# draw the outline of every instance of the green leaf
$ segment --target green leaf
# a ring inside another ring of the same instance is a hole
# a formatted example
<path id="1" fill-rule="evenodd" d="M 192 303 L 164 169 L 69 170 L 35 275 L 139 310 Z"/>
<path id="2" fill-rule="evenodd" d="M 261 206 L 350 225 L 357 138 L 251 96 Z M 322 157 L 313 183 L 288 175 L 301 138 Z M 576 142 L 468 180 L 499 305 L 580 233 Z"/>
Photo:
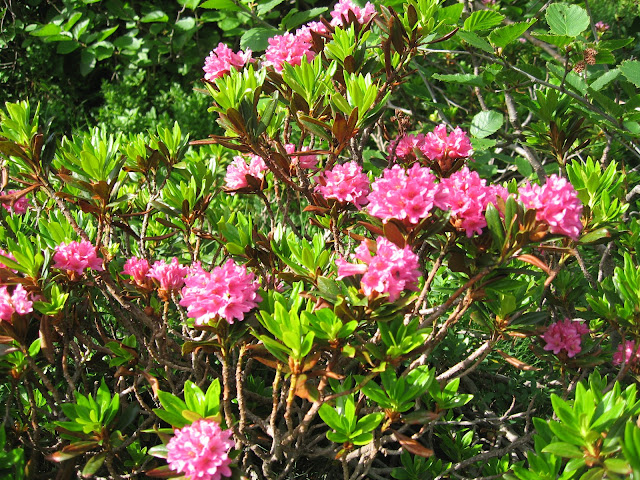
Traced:
<path id="1" fill-rule="evenodd" d="M 520 22 L 498 28 L 492 31 L 489 36 L 489 40 L 494 47 L 503 48 L 514 41 L 522 35 L 536 20 L 533 19 L 528 22 Z"/>
<path id="2" fill-rule="evenodd" d="M 103 452 L 90 458 L 85 465 L 82 471 L 82 478 L 90 478 L 101 468 L 103 464 L 106 459 L 107 453 Z"/>
<path id="3" fill-rule="evenodd" d="M 483 111 L 475 115 L 471 123 L 470 132 L 472 136 L 482 138 L 489 136 L 498 131 L 502 126 L 504 122 L 504 118 L 502 114 L 492 110 Z"/>
<path id="4" fill-rule="evenodd" d="M 584 31 L 589 25 L 589 17 L 586 11 L 581 7 L 577 5 L 571 5 L 563 3 L 553 3 L 547 9 L 545 15 L 549 27 L 552 34 L 561 35 L 565 35 L 575 37 Z"/>
<path id="5" fill-rule="evenodd" d="M 150 12 L 143 16 L 140 20 L 143 23 L 164 22 L 168 22 L 169 18 L 167 14 L 161 10 L 156 10 Z"/>
<path id="6" fill-rule="evenodd" d="M 61 26 L 53 24 L 54 23 L 49 23 L 36 30 L 35 30 L 30 33 L 32 36 L 43 37 L 51 36 L 59 34 L 62 30 Z"/>
<path id="7" fill-rule="evenodd" d="M 257 11 L 258 15 L 262 16 L 263 15 L 270 12 L 272 10 L 284 0 L 271 0 L 263 1 L 265 0 L 258 2 L 257 3 Z"/>
<path id="8" fill-rule="evenodd" d="M 208 0 L 200 5 L 200 8 L 221 10 L 228 11 L 241 11 L 242 9 L 238 6 L 231 0 Z"/>
<path id="9" fill-rule="evenodd" d="M 177 0 L 179 4 L 186 8 L 193 10 L 195 10 L 198 6 L 201 0 Z"/>
<path id="10" fill-rule="evenodd" d="M 504 244 L 505 234 L 502 222 L 498 211 L 493 204 L 489 204 L 486 209 L 485 216 L 489 230 L 495 239 L 496 246 L 501 249 Z"/>
<path id="11" fill-rule="evenodd" d="M 620 69 L 616 68 L 608 71 L 602 74 L 602 75 L 592 82 L 590 86 L 593 90 L 598 91 L 607 85 L 618 77 L 621 73 Z"/>
<path id="12" fill-rule="evenodd" d="M 268 40 L 274 36 L 283 33 L 278 30 L 267 28 L 253 28 L 243 34 L 240 40 L 240 48 L 244 50 L 248 48 L 254 51 L 260 51 L 265 50 L 268 46 Z"/>
<path id="13" fill-rule="evenodd" d="M 185 32 L 194 29 L 196 26 L 196 21 L 194 17 L 184 17 L 179 20 L 175 23 L 175 27 L 177 30 Z"/>
<path id="14" fill-rule="evenodd" d="M 438 22 L 442 22 L 448 25 L 456 25 L 462 14 L 464 7 L 464 3 L 455 3 L 457 4 L 450 5 L 446 7 L 440 7 L 437 11 L 437 16 Z"/>
<path id="15" fill-rule="evenodd" d="M 284 30 L 289 30 L 302 24 L 307 22 L 328 10 L 325 6 L 303 11 L 297 11 L 293 10 L 283 18 L 282 22 L 282 26 Z"/>
<path id="16" fill-rule="evenodd" d="M 629 81 L 634 84 L 638 87 L 640 87 L 640 61 L 636 60 L 625 60 L 620 64 L 619 68 L 622 73 L 627 79 Z"/>
<path id="17" fill-rule="evenodd" d="M 553 442 L 543 448 L 542 452 L 546 453 L 550 453 L 557 456 L 564 458 L 582 458 L 585 454 L 576 446 L 568 443 L 560 442 Z"/>
<path id="18" fill-rule="evenodd" d="M 481 87 L 485 85 L 484 80 L 481 75 L 467 74 L 433 74 L 432 78 L 446 82 L 457 83 Z"/>
<path id="19" fill-rule="evenodd" d="M 506 16 L 491 10 L 480 10 L 472 13 L 464 22 L 464 30 L 468 31 L 485 30 L 500 24 Z"/>
<path id="20" fill-rule="evenodd" d="M 336 411 L 336 410 L 327 404 L 322 404 L 318 412 L 321 418 L 329 427 L 338 432 L 346 433 L 343 426 L 340 415 Z"/>
<path id="21" fill-rule="evenodd" d="M 484 51 L 488 53 L 494 53 L 494 49 L 491 44 L 477 34 L 473 32 L 461 31 L 457 31 L 456 37 L 460 38 L 469 44 Z"/>
<path id="22" fill-rule="evenodd" d="M 82 76 L 86 76 L 92 71 L 95 66 L 96 62 L 96 57 L 94 53 L 88 49 L 84 49 L 81 53 L 80 60 L 80 67 L 79 69 Z"/>
<path id="23" fill-rule="evenodd" d="M 186 404 L 179 398 L 175 396 L 170 393 L 159 390 L 158 393 L 158 398 L 161 404 L 166 411 L 181 415 L 181 412 L 188 409 Z"/>
<path id="24" fill-rule="evenodd" d="M 204 413 L 205 407 L 205 395 L 202 391 L 196 384 L 191 381 L 186 381 L 184 387 L 184 396 L 187 407 L 190 410 L 201 414 Z"/>
<path id="25" fill-rule="evenodd" d="M 556 35 L 540 33 L 532 33 L 533 36 L 538 39 L 545 42 L 558 47 L 561 48 L 567 45 L 573 41 L 573 37 L 565 35 Z"/>

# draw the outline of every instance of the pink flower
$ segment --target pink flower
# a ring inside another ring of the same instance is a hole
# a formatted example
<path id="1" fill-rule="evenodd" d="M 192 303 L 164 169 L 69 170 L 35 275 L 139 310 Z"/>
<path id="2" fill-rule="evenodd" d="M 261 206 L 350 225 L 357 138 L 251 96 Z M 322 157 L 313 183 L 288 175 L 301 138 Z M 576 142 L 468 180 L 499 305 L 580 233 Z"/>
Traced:
<path id="1" fill-rule="evenodd" d="M 373 18 L 376 13 L 375 6 L 369 2 L 362 8 L 356 5 L 350 0 L 340 0 L 335 6 L 333 11 L 331 13 L 332 20 L 330 25 L 337 26 L 342 26 L 346 23 L 349 23 L 349 12 L 353 12 L 354 15 L 358 22 L 362 24 L 366 23 Z"/>
<path id="2" fill-rule="evenodd" d="M 480 178 L 477 172 L 470 171 L 466 166 L 454 173 L 448 178 L 443 179 L 440 183 L 440 187 L 435 199 L 435 203 L 438 208 L 451 211 L 453 224 L 457 227 L 465 230 L 467 236 L 471 237 L 474 233 L 481 234 L 486 224 L 484 213 L 489 203 L 496 204 L 496 196 L 500 195 L 506 198 L 507 194 L 505 187 L 493 186 L 487 186 L 485 180 Z"/>
<path id="3" fill-rule="evenodd" d="M 233 161 L 227 168 L 227 173 L 225 177 L 225 183 L 228 190 L 237 190 L 243 188 L 248 187 L 248 183 L 246 177 L 247 175 L 260 180 L 264 177 L 264 172 L 268 170 L 263 158 L 255 155 L 250 155 L 251 160 L 248 165 L 243 157 L 239 156 L 234 157 Z"/>
<path id="4" fill-rule="evenodd" d="M 374 181 L 369 199 L 368 211 L 371 215 L 381 219 L 386 223 L 392 218 L 404 221 L 415 225 L 423 219 L 428 217 L 434 205 L 434 198 L 438 190 L 438 186 L 435 182 L 435 177 L 429 168 L 423 167 L 416 163 L 406 171 L 401 167 L 397 165 L 383 171 L 383 177 Z"/>
<path id="5" fill-rule="evenodd" d="M 395 155 L 400 158 L 415 158 L 414 149 L 420 149 L 420 147 L 424 141 L 425 137 L 423 134 L 414 135 L 408 134 L 396 139 L 389 144 L 388 149 L 389 154 L 392 155 L 395 147 Z"/>
<path id="6" fill-rule="evenodd" d="M 296 30 L 295 36 L 301 38 L 302 40 L 312 46 L 312 37 L 311 32 L 315 32 L 319 34 L 327 34 L 328 30 L 326 26 L 321 22 L 310 22 Z"/>
<path id="7" fill-rule="evenodd" d="M 581 322 L 574 322 L 567 318 L 564 321 L 555 323 L 549 326 L 546 332 L 541 337 L 546 343 L 544 350 L 550 350 L 556 355 L 564 349 L 570 358 L 574 356 L 581 351 L 581 336 L 589 332 L 588 327 Z"/>
<path id="8" fill-rule="evenodd" d="M 138 285 L 142 287 L 148 287 L 149 283 L 147 275 L 150 269 L 150 263 L 145 259 L 140 259 L 134 256 L 127 260 L 123 268 L 122 274 L 126 274 L 131 276 L 133 281 Z"/>
<path id="9" fill-rule="evenodd" d="M 398 299 L 402 291 L 406 289 L 417 291 L 417 282 L 420 276 L 418 258 L 407 245 L 402 250 L 384 237 L 378 237 L 376 244 L 378 249 L 372 257 L 365 240 L 356 249 L 355 258 L 364 264 L 352 264 L 339 257 L 336 262 L 338 269 L 338 280 L 348 276 L 363 274 L 361 281 L 361 287 L 365 295 L 370 296 L 375 292 L 379 294 L 389 293 L 389 301 L 393 302 Z"/>
<path id="10" fill-rule="evenodd" d="M 468 157 L 473 153 L 470 141 L 464 131 L 457 126 L 452 133 L 447 136 L 447 128 L 445 124 L 441 124 L 435 128 L 433 132 L 426 134 L 423 142 L 419 147 L 423 154 L 430 160 L 445 161 Z"/>
<path id="11" fill-rule="evenodd" d="M 528 182 L 519 188 L 519 198 L 527 209 L 536 209 L 536 220 L 547 224 L 550 228 L 551 233 L 565 235 L 575 240 L 579 237 L 583 227 L 581 220 L 582 205 L 573 186 L 565 179 L 554 174 L 550 176 L 544 186 L 532 185 Z"/>
<path id="12" fill-rule="evenodd" d="M 318 162 L 318 155 L 297 155 L 291 157 L 291 166 L 299 165 L 300 168 L 310 169 L 316 167 Z M 285 147 L 286 152 L 289 154 L 296 152 L 296 146 L 292 144 L 286 144 Z M 300 149 L 301 152 L 308 151 L 310 147 L 304 146 Z"/>
<path id="13" fill-rule="evenodd" d="M 21 215 L 25 214 L 29 206 L 30 202 L 26 196 L 23 196 L 18 199 L 12 205 L 9 203 L 2 203 L 3 208 L 5 208 L 9 213 Z M 4 192 L 0 193 L 0 196 L 10 195 L 15 193 L 20 190 L 11 190 Z"/>
<path id="14" fill-rule="evenodd" d="M 362 170 L 361 166 L 352 161 L 341 165 L 336 165 L 332 170 L 323 172 L 320 176 L 316 178 L 317 184 L 314 190 L 321 194 L 325 199 L 334 199 L 340 202 L 350 203 L 354 205 L 359 209 L 367 203 L 367 196 L 369 192 L 369 181 L 367 176 Z"/>
<path id="15" fill-rule="evenodd" d="M 230 449 L 234 447 L 234 442 L 231 438 L 232 430 L 222 430 L 217 422 L 212 420 L 202 419 L 175 431 L 175 436 L 167 443 L 167 461 L 170 468 L 175 472 L 182 473 L 190 480 L 218 480 L 222 477 L 230 477 L 232 473 L 229 467 L 231 460 L 228 454 Z"/>
<path id="16" fill-rule="evenodd" d="M 80 242 L 71 242 L 67 244 L 64 243 L 59 245 L 55 248 L 55 253 L 53 258 L 54 262 L 53 268 L 75 272 L 81 276 L 86 268 L 103 272 L 102 259 L 97 257 L 97 248 L 92 245 L 89 241 L 84 240 Z"/>
<path id="17" fill-rule="evenodd" d="M 287 63 L 293 66 L 301 64 L 302 58 L 306 56 L 307 63 L 314 59 L 316 53 L 310 50 L 312 46 L 306 39 L 310 39 L 310 34 L 304 33 L 299 36 L 288 33 L 272 37 L 268 41 L 270 46 L 266 49 L 264 66 L 273 66 L 275 71 L 279 73 L 283 71 L 283 64 Z"/>
<path id="18" fill-rule="evenodd" d="M 247 271 L 245 266 L 236 264 L 233 260 L 229 259 L 222 267 L 216 267 L 210 272 L 205 272 L 199 264 L 194 265 L 185 281 L 185 286 L 182 290 L 182 298 L 180 305 L 186 307 L 189 317 L 194 318 L 196 325 L 203 325 L 216 318 L 224 318 L 230 325 L 236 320 L 243 320 L 245 314 L 257 306 L 262 299 L 257 293 L 259 286 L 254 274 Z"/>
<path id="19" fill-rule="evenodd" d="M 246 63 L 250 61 L 252 53 L 248 48 L 245 52 L 241 51 L 234 53 L 229 47 L 220 42 L 218 46 L 213 50 L 205 60 L 203 69 L 205 73 L 205 80 L 212 81 L 229 73 L 232 67 L 240 70 Z"/>
<path id="20" fill-rule="evenodd" d="M 636 364 L 640 359 L 640 346 L 636 349 L 636 342 L 632 340 L 627 342 L 626 340 L 619 344 L 616 352 L 613 356 L 612 361 L 613 365 L 619 365 L 623 363 L 630 364 Z"/>
<path id="21" fill-rule="evenodd" d="M 187 274 L 189 270 L 188 267 L 181 266 L 178 262 L 178 258 L 174 257 L 171 262 L 167 264 L 164 260 L 156 261 L 148 271 L 147 276 L 158 281 L 160 288 L 166 291 L 174 291 L 180 289 L 183 285 Z"/>
<path id="22" fill-rule="evenodd" d="M 598 21 L 595 25 L 597 32 L 601 34 L 610 29 L 610 25 L 602 21 Z"/>
<path id="23" fill-rule="evenodd" d="M 20 283 L 15 288 L 12 295 L 8 293 L 7 286 L 0 286 L 0 320 L 10 322 L 14 313 L 20 315 L 24 315 L 33 312 L 33 304 L 28 297 L 28 293 Z"/>

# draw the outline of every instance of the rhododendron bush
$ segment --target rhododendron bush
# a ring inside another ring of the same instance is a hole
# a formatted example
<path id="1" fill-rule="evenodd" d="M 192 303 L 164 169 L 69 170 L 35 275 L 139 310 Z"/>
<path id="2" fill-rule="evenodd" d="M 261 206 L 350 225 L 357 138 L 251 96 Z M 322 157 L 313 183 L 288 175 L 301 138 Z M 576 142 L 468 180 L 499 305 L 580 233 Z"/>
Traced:
<path id="1" fill-rule="evenodd" d="M 263 28 L 235 43 L 212 45 L 196 95 L 210 95 L 210 137 L 194 140 L 177 125 L 143 135 L 113 134 L 102 128 L 56 139 L 34 102 L 7 103 L 1 117 L 0 328 L 3 416 L 0 464 L 14 478 L 176 478 L 214 480 L 225 478 L 558 478 L 640 478 L 640 402 L 636 400 L 635 376 L 640 372 L 640 269 L 637 256 L 640 234 L 636 211 L 640 124 L 637 110 L 640 63 L 615 54 L 629 42 L 611 37 L 582 6 L 556 3 L 539 12 L 493 2 L 472 4 L 418 0 L 358 4 L 345 0 L 300 18 L 288 31 Z M 260 17 L 266 10 L 234 1 L 229 4 Z"/>

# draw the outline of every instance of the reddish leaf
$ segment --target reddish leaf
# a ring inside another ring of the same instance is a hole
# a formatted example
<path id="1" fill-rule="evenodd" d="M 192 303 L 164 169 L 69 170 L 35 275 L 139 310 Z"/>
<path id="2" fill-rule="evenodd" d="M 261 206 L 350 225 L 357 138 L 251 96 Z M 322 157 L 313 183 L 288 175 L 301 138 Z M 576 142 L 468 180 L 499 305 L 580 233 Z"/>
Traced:
<path id="1" fill-rule="evenodd" d="M 517 257 L 517 258 L 522 261 L 530 264 L 539 268 L 549 275 L 551 275 L 551 270 L 549 266 L 536 256 L 529 254 L 524 254 Z"/>
<path id="2" fill-rule="evenodd" d="M 506 353 L 499 349 L 496 349 L 497 353 L 501 355 L 509 364 L 520 370 L 529 371 L 538 371 L 542 368 L 534 367 Z"/>
<path id="3" fill-rule="evenodd" d="M 417 441 L 400 433 L 395 430 L 391 429 L 395 437 L 402 446 L 404 448 L 409 452 L 415 455 L 422 456 L 420 457 L 428 458 L 434 455 L 434 451 L 424 446 Z"/>

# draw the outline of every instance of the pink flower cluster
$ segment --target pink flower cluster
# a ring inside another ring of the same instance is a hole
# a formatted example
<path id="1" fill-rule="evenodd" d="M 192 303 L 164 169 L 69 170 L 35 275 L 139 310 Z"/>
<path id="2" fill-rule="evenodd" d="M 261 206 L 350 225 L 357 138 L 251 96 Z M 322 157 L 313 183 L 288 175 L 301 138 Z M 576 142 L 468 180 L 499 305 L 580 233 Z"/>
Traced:
<path id="1" fill-rule="evenodd" d="M 264 66 L 273 66 L 275 71 L 279 73 L 283 71 L 283 64 L 287 63 L 294 66 L 300 65 L 303 57 L 306 57 L 307 62 L 312 61 L 316 54 L 311 49 L 311 37 L 309 31 L 303 30 L 300 35 L 296 35 L 289 33 L 272 37 L 268 41 L 270 46 L 266 49 Z"/>
<path id="2" fill-rule="evenodd" d="M 383 171 L 383 176 L 372 183 L 372 190 L 368 198 L 369 202 L 368 210 L 371 215 L 381 219 L 386 223 L 392 218 L 408 222 L 415 225 L 428 216 L 434 205 L 434 200 L 438 187 L 435 181 L 435 177 L 427 167 L 422 167 L 416 163 L 406 171 L 401 167 L 397 165 Z"/>
<path id="3" fill-rule="evenodd" d="M 134 256 L 127 260 L 123 268 L 122 274 L 130 275 L 134 283 L 143 288 L 147 288 L 151 287 L 148 274 L 151 268 L 149 262 L 145 259 L 140 259 Z"/>
<path id="4" fill-rule="evenodd" d="M 451 134 L 447 134 L 447 128 L 445 124 L 440 124 L 431 132 L 426 134 L 420 148 L 422 152 L 428 159 L 440 161 L 447 160 L 452 160 L 469 157 L 473 153 L 471 144 L 469 139 L 464 131 L 457 126 Z"/>
<path id="5" fill-rule="evenodd" d="M 470 171 L 467 167 L 463 168 L 441 181 L 435 199 L 435 205 L 442 210 L 450 210 L 454 225 L 465 230 L 467 237 L 471 237 L 474 233 L 481 234 L 486 224 L 484 213 L 489 203 L 496 204 L 496 197 L 500 196 L 506 199 L 509 194 L 505 188 L 497 185 L 487 186 L 485 180 L 480 178 L 477 172 Z"/>
<path id="6" fill-rule="evenodd" d="M 55 253 L 53 257 L 54 263 L 53 267 L 61 270 L 72 271 L 81 276 L 85 269 L 91 269 L 103 272 L 102 259 L 97 257 L 97 248 L 92 245 L 89 241 L 84 240 L 79 242 L 62 243 L 55 248 Z"/>
<path id="7" fill-rule="evenodd" d="M 331 13 L 332 20 L 330 25 L 337 26 L 342 26 L 346 23 L 349 23 L 349 12 L 353 13 L 358 22 L 362 24 L 366 23 L 374 17 L 376 13 L 375 7 L 372 3 L 367 2 L 364 8 L 362 8 L 356 5 L 350 0 L 340 0 L 335 6 L 333 11 Z"/>
<path id="8" fill-rule="evenodd" d="M 230 468 L 231 460 L 228 454 L 230 449 L 234 447 L 234 442 L 231 438 L 232 430 L 222 430 L 217 422 L 210 420 L 202 419 L 175 431 L 175 434 L 167 444 L 167 461 L 170 468 L 175 472 L 182 473 L 190 480 L 218 480 L 222 477 L 228 477 L 233 474 Z"/>
<path id="9" fill-rule="evenodd" d="M 160 288 L 168 292 L 178 290 L 184 285 L 185 277 L 189 271 L 188 267 L 181 266 L 178 262 L 178 260 L 175 256 L 170 263 L 166 263 L 164 260 L 156 261 L 148 271 L 146 276 L 155 279 L 159 284 Z M 141 267 L 140 260 L 136 266 Z"/>
<path id="10" fill-rule="evenodd" d="M 227 172 L 225 178 L 225 183 L 228 190 L 236 190 L 247 187 L 248 183 L 246 177 L 247 175 L 260 180 L 264 177 L 264 172 L 268 169 L 262 157 L 254 155 L 250 155 L 250 162 L 248 165 L 244 158 L 240 156 L 234 157 L 233 161 L 227 168 Z"/>
<path id="11" fill-rule="evenodd" d="M 433 132 L 415 135 L 411 134 L 405 135 L 392 141 L 388 147 L 388 151 L 391 155 L 395 150 L 395 155 L 402 159 L 412 159 L 414 156 L 414 150 L 418 150 L 427 158 L 432 161 L 437 161 L 443 171 L 449 170 L 456 159 L 469 157 L 473 152 L 470 141 L 465 132 L 457 126 L 450 134 L 447 134 L 447 128 L 445 124 L 441 124 L 435 128 Z"/>
<path id="12" fill-rule="evenodd" d="M 527 209 L 536 209 L 536 220 L 548 224 L 551 233 L 565 235 L 574 239 L 578 238 L 583 227 L 581 220 L 582 205 L 573 186 L 565 179 L 554 174 L 549 177 L 543 186 L 527 183 L 519 188 L 519 198 Z"/>
<path id="13" fill-rule="evenodd" d="M 601 34 L 610 29 L 610 25 L 602 21 L 598 21 L 595 25 L 597 32 Z"/>
<path id="14" fill-rule="evenodd" d="M 303 39 L 307 43 L 311 45 L 313 41 L 312 38 L 311 32 L 315 32 L 319 34 L 328 34 L 328 29 L 324 24 L 320 22 L 310 22 L 305 25 L 301 27 L 296 31 L 295 36 Z"/>
<path id="15" fill-rule="evenodd" d="M 549 326 L 547 330 L 541 337 L 546 343 L 544 350 L 550 350 L 556 355 L 564 349 L 570 358 L 573 357 L 581 351 L 581 339 L 582 335 L 589 333 L 588 327 L 581 322 L 575 322 L 567 318 L 564 321 L 555 323 Z"/>
<path id="16" fill-rule="evenodd" d="M 229 73 L 232 68 L 241 69 L 246 63 L 250 61 L 252 53 L 248 48 L 246 52 L 241 51 L 234 53 L 229 47 L 220 42 L 217 47 L 210 52 L 209 56 L 205 59 L 205 63 L 203 69 L 205 73 L 205 80 L 212 81 Z"/>
<path id="17" fill-rule="evenodd" d="M 12 214 L 22 215 L 26 213 L 30 203 L 26 196 L 23 196 L 18 199 L 11 205 L 8 203 L 2 203 L 3 208 Z M 17 190 L 12 190 L 0 193 L 0 196 L 10 195 L 19 191 Z"/>
<path id="18" fill-rule="evenodd" d="M 297 155 L 291 157 L 291 165 L 293 166 L 298 165 L 300 168 L 309 169 L 316 167 L 318 162 L 318 155 Z M 286 144 L 285 147 L 286 152 L 289 154 L 296 152 L 296 146 L 293 144 Z M 309 150 L 309 147 L 303 146 L 300 151 L 304 152 Z"/>
<path id="19" fill-rule="evenodd" d="M 420 276 L 418 258 L 407 245 L 402 250 L 384 237 L 378 237 L 376 253 L 372 256 L 365 240 L 356 248 L 355 259 L 360 260 L 363 264 L 354 264 L 347 262 L 340 256 L 336 262 L 338 269 L 338 279 L 358 274 L 363 274 L 361 281 L 361 287 L 365 295 L 370 296 L 375 292 L 379 294 L 389 294 L 389 301 L 393 302 L 398 299 L 402 291 L 406 289 L 417 291 L 417 282 Z"/>
<path id="20" fill-rule="evenodd" d="M 351 161 L 341 165 L 336 165 L 332 170 L 323 172 L 316 180 L 318 183 L 315 187 L 315 191 L 319 192 L 325 199 L 334 199 L 340 202 L 350 203 L 354 205 L 359 209 L 367 203 L 367 196 L 369 192 L 369 181 L 367 176 L 362 170 L 361 166 L 355 162 Z"/>
<path id="21" fill-rule="evenodd" d="M 29 300 L 27 292 L 20 283 L 15 288 L 12 294 L 9 294 L 7 286 L 0 286 L 0 320 L 10 322 L 14 313 L 20 315 L 24 315 L 33 311 L 33 303 Z"/>
<path id="22" fill-rule="evenodd" d="M 236 320 L 243 320 L 244 314 L 255 308 L 262 299 L 257 293 L 259 285 L 256 281 L 254 274 L 247 271 L 245 266 L 238 265 L 230 259 L 220 267 L 216 267 L 210 272 L 204 271 L 199 263 L 194 265 L 186 278 L 180 305 L 186 307 L 189 317 L 194 318 L 196 325 L 203 325 L 216 318 L 224 318 L 230 325 Z"/>
<path id="23" fill-rule="evenodd" d="M 640 360 L 640 346 L 636 347 L 636 342 L 632 340 L 628 341 L 624 340 L 621 344 L 619 344 L 616 352 L 613 356 L 612 363 L 615 365 L 619 365 L 623 363 L 632 365 L 637 364 Z"/>

